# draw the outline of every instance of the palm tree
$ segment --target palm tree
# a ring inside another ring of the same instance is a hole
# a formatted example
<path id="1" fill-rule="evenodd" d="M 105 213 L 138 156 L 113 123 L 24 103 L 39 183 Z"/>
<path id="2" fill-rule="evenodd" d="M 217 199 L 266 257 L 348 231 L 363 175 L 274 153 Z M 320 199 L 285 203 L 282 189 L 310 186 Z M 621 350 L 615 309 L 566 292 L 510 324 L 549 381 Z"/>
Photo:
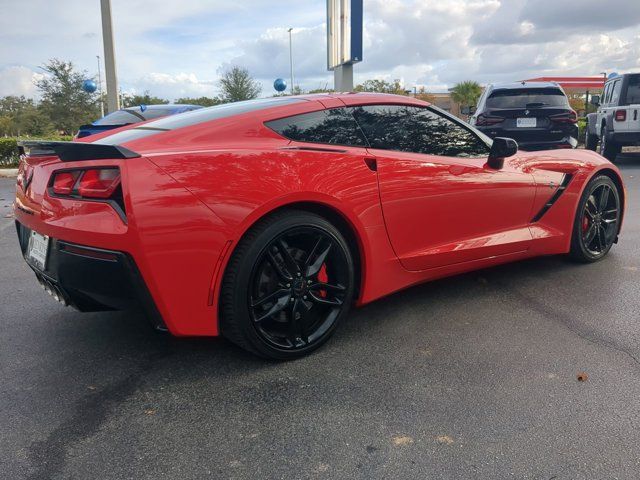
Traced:
<path id="1" fill-rule="evenodd" d="M 482 92 L 482 88 L 480 84 L 474 81 L 464 81 L 456 84 L 451 90 L 451 98 L 462 106 L 470 107 L 475 106 Z"/>

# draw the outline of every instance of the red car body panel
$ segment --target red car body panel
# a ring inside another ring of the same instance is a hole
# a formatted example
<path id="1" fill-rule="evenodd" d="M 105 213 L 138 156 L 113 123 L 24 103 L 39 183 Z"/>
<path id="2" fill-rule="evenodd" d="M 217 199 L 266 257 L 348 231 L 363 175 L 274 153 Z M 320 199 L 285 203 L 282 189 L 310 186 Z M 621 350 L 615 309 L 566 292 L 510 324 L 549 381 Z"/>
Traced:
<path id="1" fill-rule="evenodd" d="M 566 253 L 569 249 L 577 202 L 588 180 L 604 169 L 622 185 L 618 170 L 609 162 L 591 151 L 563 150 L 518 154 L 507 159 L 501 171 L 488 168 L 485 158 L 452 158 L 363 148 L 307 144 L 286 140 L 264 125 L 265 121 L 332 107 L 379 103 L 429 105 L 416 99 L 376 94 L 339 94 L 302 97 L 307 101 L 242 114 L 165 132 L 122 144 L 142 157 L 122 160 L 99 160 L 64 163 L 53 157 L 26 157 L 20 167 L 34 170 L 33 179 L 25 192 L 18 184 L 15 205 L 16 220 L 30 229 L 49 236 L 82 245 L 124 252 L 133 258 L 168 330 L 175 335 L 218 335 L 219 288 L 228 260 L 239 240 L 255 222 L 275 210 L 291 206 L 319 210 L 340 219 L 355 240 L 360 267 L 359 306 L 413 284 L 533 256 Z M 119 166 L 126 211 L 125 222 L 108 203 L 52 197 L 46 189 L 55 170 L 93 166 Z M 573 175 L 565 191 L 539 221 L 531 221 L 555 193 L 565 174 Z M 108 136 L 125 128 L 90 137 L 90 142 Z"/>

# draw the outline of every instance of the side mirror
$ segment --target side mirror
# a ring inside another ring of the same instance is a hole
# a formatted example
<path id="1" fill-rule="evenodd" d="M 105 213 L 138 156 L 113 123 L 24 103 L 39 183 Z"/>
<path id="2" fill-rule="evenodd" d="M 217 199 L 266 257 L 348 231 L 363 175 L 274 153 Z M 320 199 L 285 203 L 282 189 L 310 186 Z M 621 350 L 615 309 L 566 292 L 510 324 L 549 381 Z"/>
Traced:
<path id="1" fill-rule="evenodd" d="M 469 109 L 470 114 L 472 115 L 476 113 L 476 106 L 470 106 Z"/>
<path id="2" fill-rule="evenodd" d="M 462 106 L 460 110 L 461 114 L 466 115 L 472 115 L 475 113 L 476 109 L 476 107 L 474 106 Z"/>
<path id="3" fill-rule="evenodd" d="M 490 151 L 487 163 L 490 168 L 498 170 L 502 168 L 504 163 L 505 158 L 515 155 L 518 150 L 518 145 L 516 141 L 510 138 L 500 137 L 493 138 L 493 144 Z"/>
<path id="4" fill-rule="evenodd" d="M 598 95 L 593 95 L 590 100 L 590 103 L 596 107 L 600 105 L 600 96 Z"/>

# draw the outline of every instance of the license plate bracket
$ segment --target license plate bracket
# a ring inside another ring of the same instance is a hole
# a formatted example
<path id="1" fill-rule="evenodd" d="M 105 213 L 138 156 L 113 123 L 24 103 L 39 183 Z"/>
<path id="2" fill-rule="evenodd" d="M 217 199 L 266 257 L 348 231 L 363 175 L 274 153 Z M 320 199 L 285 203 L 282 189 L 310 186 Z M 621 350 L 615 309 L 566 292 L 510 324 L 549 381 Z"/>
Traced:
<path id="1" fill-rule="evenodd" d="M 516 124 L 517 128 L 535 128 L 537 125 L 537 118 L 533 117 L 529 117 L 527 118 L 517 118 L 516 120 Z"/>
<path id="2" fill-rule="evenodd" d="M 50 240 L 48 236 L 40 234 L 34 231 L 31 231 L 27 248 L 27 252 L 26 254 L 27 258 L 34 266 L 43 271 L 46 269 Z"/>

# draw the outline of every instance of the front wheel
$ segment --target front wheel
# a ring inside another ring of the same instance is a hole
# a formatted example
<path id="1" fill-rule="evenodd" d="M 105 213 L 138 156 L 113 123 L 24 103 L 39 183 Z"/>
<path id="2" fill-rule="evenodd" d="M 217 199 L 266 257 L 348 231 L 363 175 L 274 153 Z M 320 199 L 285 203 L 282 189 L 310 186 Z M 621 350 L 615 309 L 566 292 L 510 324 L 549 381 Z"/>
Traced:
<path id="1" fill-rule="evenodd" d="M 347 314 L 354 295 L 354 263 L 349 247 L 339 230 L 323 217 L 309 212 L 292 210 L 277 213 L 262 220 L 248 232 L 238 245 L 230 261 L 223 281 L 221 304 L 221 333 L 228 339 L 249 351 L 264 357 L 285 360 L 306 355 L 327 341 Z"/>
<path id="2" fill-rule="evenodd" d="M 598 138 L 596 134 L 595 133 L 593 134 L 589 132 L 589 125 L 587 124 L 585 131 L 585 148 L 592 151 L 596 151 L 598 143 Z"/>
<path id="3" fill-rule="evenodd" d="M 570 254 L 572 258 L 584 262 L 594 262 L 603 258 L 610 250 L 618 234 L 621 215 L 621 207 L 620 192 L 611 178 L 605 175 L 600 175 L 589 182 L 580 200 L 576 214 L 572 235 L 572 240 Z"/>

